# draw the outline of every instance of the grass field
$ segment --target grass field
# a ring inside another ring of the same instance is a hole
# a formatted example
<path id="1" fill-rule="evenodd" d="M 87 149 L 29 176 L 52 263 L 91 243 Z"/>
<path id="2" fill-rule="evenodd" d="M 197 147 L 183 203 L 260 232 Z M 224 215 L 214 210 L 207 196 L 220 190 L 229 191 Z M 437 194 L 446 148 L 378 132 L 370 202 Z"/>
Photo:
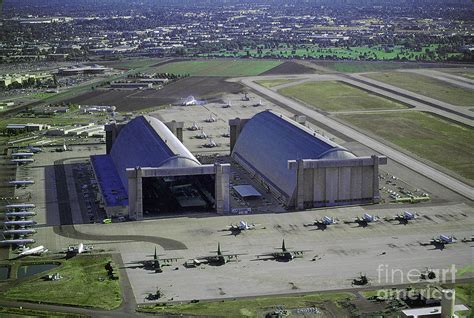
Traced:
<path id="1" fill-rule="evenodd" d="M 269 88 L 293 82 L 296 80 L 284 79 L 277 79 L 273 80 L 262 80 L 255 82 L 262 86 Z"/>
<path id="2" fill-rule="evenodd" d="M 226 77 L 245 76 L 251 76 L 258 75 L 275 67 L 281 64 L 283 62 L 267 60 L 240 60 L 222 59 L 220 60 L 201 60 L 176 62 L 167 64 L 157 67 L 155 71 L 160 73 L 189 74 L 192 76 L 222 76 Z"/>
<path id="3" fill-rule="evenodd" d="M 462 53 L 453 52 L 449 53 L 445 56 L 437 56 L 436 49 L 441 46 L 437 44 L 424 46 L 419 50 L 408 49 L 401 46 L 395 46 L 391 48 L 386 48 L 382 46 L 369 46 L 339 47 L 328 48 L 315 45 L 302 45 L 295 47 L 289 47 L 286 45 L 282 45 L 278 48 L 268 49 L 262 48 L 258 49 L 245 49 L 237 51 L 228 51 L 224 49 L 218 52 L 199 54 L 203 57 L 244 57 L 248 56 L 260 58 L 305 58 L 328 59 L 366 60 L 396 60 L 417 61 L 417 59 L 431 61 L 434 59 L 445 59 L 448 57 L 462 56 Z M 430 52 L 429 56 L 426 52 Z"/>
<path id="4" fill-rule="evenodd" d="M 385 139 L 415 154 L 420 157 L 427 159 L 456 173 L 468 179 L 474 180 L 474 161 L 472 155 L 474 152 L 474 130 L 423 112 L 409 111 L 411 112 L 384 113 L 344 114 L 337 115 L 339 118 Z"/>
<path id="5" fill-rule="evenodd" d="M 301 101 L 316 108 L 328 111 L 344 111 L 367 110 L 390 109 L 401 109 L 406 107 L 403 105 L 376 95 L 364 91 L 340 82 L 334 81 L 327 81 L 325 82 L 306 82 L 301 84 L 283 88 L 278 91 L 284 95 Z"/>
<path id="6" fill-rule="evenodd" d="M 119 280 L 112 280 L 108 278 L 105 266 L 107 262 L 111 260 L 110 256 L 102 255 L 81 255 L 70 259 L 64 262 L 62 266 L 52 270 L 48 273 L 54 273 L 58 272 L 63 278 L 57 281 L 45 281 L 39 277 L 46 274 L 34 276 L 30 279 L 19 284 L 7 290 L 1 297 L 12 300 L 16 300 L 39 301 L 45 303 L 70 305 L 100 308 L 110 310 L 119 307 L 121 303 L 121 296 Z M 117 270 L 115 267 L 115 275 L 118 275 Z"/>
<path id="7" fill-rule="evenodd" d="M 314 63 L 318 65 L 324 66 L 339 72 L 349 73 L 370 72 L 383 71 L 387 70 L 402 69 L 406 69 L 421 68 L 423 64 L 417 63 L 398 62 L 390 61 L 392 62 L 376 61 L 343 61 L 339 62 L 335 61 L 319 61 Z"/>
<path id="8" fill-rule="evenodd" d="M 465 106 L 474 106 L 474 91 L 421 75 L 403 72 L 385 72 L 383 73 L 376 73 L 364 75 L 370 78 L 414 92 L 423 95 L 437 99 L 454 105 Z"/>
<path id="9" fill-rule="evenodd" d="M 0 316 L 3 318 L 7 318 L 30 317 L 34 317 L 57 318 L 86 318 L 90 316 L 85 315 L 68 313 L 54 312 L 40 310 L 36 310 L 24 308 L 14 307 L 0 307 Z"/>
<path id="10" fill-rule="evenodd" d="M 325 293 L 323 294 L 312 294 L 300 296 L 290 296 L 258 297 L 236 300 L 227 300 L 204 302 L 184 304 L 156 305 L 147 305 L 139 307 L 139 311 L 146 312 L 152 312 L 161 314 L 184 315 L 190 315 L 220 317 L 264 317 L 266 312 L 270 312 L 280 308 L 290 311 L 291 309 L 317 307 L 321 308 L 325 302 L 334 302 L 337 304 L 331 307 L 339 307 L 338 302 L 350 300 L 355 298 L 352 294 L 344 293 Z M 336 317 L 348 317 L 349 313 L 342 308 L 337 308 L 338 312 L 330 315 Z"/>

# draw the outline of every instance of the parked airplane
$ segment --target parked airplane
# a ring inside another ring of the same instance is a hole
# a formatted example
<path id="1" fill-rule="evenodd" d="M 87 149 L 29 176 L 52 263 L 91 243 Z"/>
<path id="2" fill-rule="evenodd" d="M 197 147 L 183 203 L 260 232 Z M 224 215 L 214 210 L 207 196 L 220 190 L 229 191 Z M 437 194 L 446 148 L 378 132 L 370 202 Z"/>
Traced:
<path id="1" fill-rule="evenodd" d="M 196 122 L 192 122 L 194 123 L 189 127 L 188 126 L 188 130 L 193 131 L 195 131 L 199 130 L 199 127 Z"/>
<path id="2" fill-rule="evenodd" d="M 238 261 L 238 256 L 241 255 L 245 255 L 243 254 L 223 254 L 223 252 L 220 247 L 220 243 L 218 243 L 218 248 L 216 252 L 216 255 L 212 255 L 199 257 L 189 260 L 184 264 L 187 267 L 194 267 L 198 266 L 202 264 L 207 264 L 215 266 L 218 266 L 223 265 L 231 261 Z"/>
<path id="3" fill-rule="evenodd" d="M 291 251 L 286 248 L 284 239 L 283 239 L 281 248 L 281 252 L 272 252 L 270 253 L 257 255 L 257 258 L 263 257 L 267 257 L 265 259 L 271 259 L 282 262 L 287 262 L 292 260 L 295 258 L 302 258 L 304 253 L 310 250 L 299 250 Z"/>
<path id="4" fill-rule="evenodd" d="M 156 246 L 152 260 L 144 260 L 133 263 L 137 263 L 142 264 L 138 267 L 143 268 L 146 270 L 152 270 L 156 272 L 154 273 L 161 273 L 162 271 L 162 266 L 168 265 L 172 262 L 177 262 L 179 258 L 159 258 L 160 254 L 159 256 L 157 253 Z"/>
<path id="5" fill-rule="evenodd" d="M 40 255 L 47 252 L 49 250 L 42 245 L 41 245 L 33 248 L 24 248 L 19 254 L 16 258 L 21 257 L 33 255 Z"/>
<path id="6" fill-rule="evenodd" d="M 207 143 L 203 145 L 203 147 L 208 148 L 213 148 L 218 146 L 216 142 L 211 138 L 209 138 Z"/>
<path id="7" fill-rule="evenodd" d="M 23 235 L 23 236 L 27 235 L 31 235 L 36 233 L 37 231 L 34 229 L 27 229 L 23 228 L 25 229 L 7 229 L 3 231 L 3 234 L 6 235 Z"/>
<path id="8" fill-rule="evenodd" d="M 224 231 L 230 231 L 233 235 L 237 235 L 246 230 L 252 230 L 257 228 L 255 227 L 259 224 L 249 224 L 246 222 L 242 220 L 237 224 L 232 224 L 228 226 L 227 227 Z"/>
<path id="9" fill-rule="evenodd" d="M 24 245 L 36 243 L 34 239 L 27 239 L 23 238 L 15 239 L 5 239 L 4 235 L 2 233 L 2 238 L 4 239 L 0 241 L 0 245 Z"/>
<path id="10" fill-rule="evenodd" d="M 226 132 L 221 135 L 224 137 L 229 138 L 230 136 L 230 130 L 227 130 Z"/>
<path id="11" fill-rule="evenodd" d="M 228 100 L 227 104 L 224 105 L 223 108 L 229 108 L 233 105 L 231 105 L 231 102 L 232 101 Z"/>
<path id="12" fill-rule="evenodd" d="M 455 243 L 457 242 L 457 238 L 453 235 L 449 236 L 443 234 L 436 237 L 434 237 L 428 242 L 422 242 L 419 244 L 424 245 L 432 245 L 444 248 L 445 245 Z"/>
<path id="13" fill-rule="evenodd" d="M 368 223 L 376 222 L 380 220 L 381 219 L 377 216 L 374 216 L 367 213 L 363 213 L 365 214 L 361 217 L 357 216 L 353 221 L 345 221 L 345 223 L 358 223 L 359 225 L 364 227 L 368 225 Z"/>
<path id="14" fill-rule="evenodd" d="M 87 253 L 92 251 L 93 247 L 92 245 L 84 245 L 82 242 L 77 245 L 78 246 L 73 245 L 69 246 L 65 249 L 63 251 L 67 256 L 69 258 L 74 256 L 78 254 Z"/>
<path id="15" fill-rule="evenodd" d="M 26 218 L 31 217 L 36 215 L 37 213 L 33 211 L 21 211 L 17 212 L 5 212 L 5 216 L 6 216 L 9 218 Z"/>
<path id="16" fill-rule="evenodd" d="M 35 161 L 33 158 L 26 158 L 22 159 L 12 159 L 11 162 L 19 164 L 26 164 L 31 163 Z"/>
<path id="17" fill-rule="evenodd" d="M 259 102 L 253 105 L 255 107 L 262 106 L 263 104 L 262 100 L 260 98 Z"/>
<path id="18" fill-rule="evenodd" d="M 35 153 L 42 152 L 43 150 L 41 148 L 28 145 L 27 147 L 30 152 Z"/>
<path id="19" fill-rule="evenodd" d="M 196 138 L 201 139 L 207 139 L 208 137 L 208 136 L 201 127 L 201 130 L 199 134 L 195 136 Z"/>
<path id="20" fill-rule="evenodd" d="M 12 180 L 8 182 L 10 186 L 11 185 L 18 187 L 34 184 L 36 182 L 33 180 Z"/>
<path id="21" fill-rule="evenodd" d="M 11 156 L 13 158 L 27 157 L 31 157 L 34 156 L 34 153 L 30 152 L 18 152 L 16 153 L 12 153 Z"/>
<path id="22" fill-rule="evenodd" d="M 305 226 L 316 226 L 321 229 L 323 230 L 327 228 L 328 225 L 336 224 L 339 223 L 339 219 L 333 217 L 325 216 L 324 217 L 318 220 L 315 220 L 313 223 L 309 224 L 305 224 Z"/>
<path id="23" fill-rule="evenodd" d="M 216 122 L 217 120 L 211 113 L 209 117 L 210 118 L 205 119 L 205 122 L 212 123 L 212 122 Z"/>
<path id="24" fill-rule="evenodd" d="M 36 207 L 34 204 L 22 203 L 20 204 L 10 204 L 5 206 L 6 209 L 9 210 L 23 210 L 32 209 Z"/>
<path id="25" fill-rule="evenodd" d="M 17 226 L 22 227 L 33 226 L 38 223 L 32 220 L 7 220 L 3 222 L 4 225 L 8 227 L 13 227 Z"/>
<path id="26" fill-rule="evenodd" d="M 198 100 L 193 96 L 188 96 L 188 97 L 184 99 L 181 103 L 182 106 L 187 106 L 200 105 L 204 105 L 205 103 L 205 101 Z"/>
<path id="27" fill-rule="evenodd" d="M 398 214 L 396 215 L 391 218 L 387 218 L 384 220 L 389 221 L 398 220 L 400 223 L 407 224 L 409 220 L 413 220 L 418 218 L 418 215 L 415 213 L 410 212 L 405 210 L 403 214 Z"/>

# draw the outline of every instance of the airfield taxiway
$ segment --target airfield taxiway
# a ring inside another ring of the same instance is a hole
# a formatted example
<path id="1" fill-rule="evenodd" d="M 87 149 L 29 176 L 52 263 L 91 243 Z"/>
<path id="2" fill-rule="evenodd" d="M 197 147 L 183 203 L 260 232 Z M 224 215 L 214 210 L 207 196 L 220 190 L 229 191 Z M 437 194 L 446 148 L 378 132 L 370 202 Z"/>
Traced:
<path id="1" fill-rule="evenodd" d="M 402 208 L 395 206 L 379 210 L 351 207 L 315 210 L 311 211 L 241 216 L 189 215 L 181 217 L 101 225 L 74 225 L 74 231 L 81 233 L 84 243 L 99 243 L 98 248 L 121 254 L 137 303 L 145 302 L 145 297 L 159 289 L 165 294 L 161 301 L 223 298 L 267 294 L 274 294 L 350 288 L 352 280 L 361 272 L 367 274 L 374 286 L 407 283 L 408 270 L 421 271 L 426 267 L 434 269 L 450 269 L 452 264 L 459 270 L 472 264 L 472 249 L 474 242 L 468 243 L 459 242 L 438 250 L 432 246 L 422 246 L 419 242 L 428 241 L 434 236 L 442 234 L 454 235 L 459 239 L 472 236 L 474 224 L 474 209 L 465 203 L 440 206 L 417 206 L 409 210 L 420 215 L 419 219 L 404 225 L 394 221 L 382 221 L 363 227 L 353 223 L 345 224 L 342 220 L 349 220 L 366 212 L 385 217 L 404 212 Z M 238 260 L 219 267 L 205 265 L 195 268 L 186 268 L 182 265 L 186 260 L 210 254 L 217 249 L 218 241 L 224 251 L 231 253 L 245 253 Z M 284 263 L 272 261 L 256 260 L 256 255 L 273 251 L 281 246 L 282 238 L 290 249 L 309 250 L 303 258 Z M 41 228 L 36 237 L 53 250 L 58 249 L 70 243 L 74 235 L 68 237 L 67 232 L 72 228 L 63 228 L 62 236 L 54 235 L 51 228 Z M 159 274 L 136 267 L 138 260 L 151 260 L 155 246 L 162 258 L 182 258 L 163 269 Z M 144 236 L 158 236 L 178 241 L 185 245 L 186 249 L 166 249 L 154 242 L 145 242 L 136 237 L 138 233 Z M 221 230 L 231 223 L 236 223 L 242 219 L 258 224 L 257 229 L 244 232 L 236 236 Z M 341 222 L 322 231 L 313 226 L 304 226 L 325 215 L 341 218 Z M 391 278 L 391 270 L 401 270 L 403 275 L 398 274 Z M 380 275 L 377 268 L 382 268 Z"/>

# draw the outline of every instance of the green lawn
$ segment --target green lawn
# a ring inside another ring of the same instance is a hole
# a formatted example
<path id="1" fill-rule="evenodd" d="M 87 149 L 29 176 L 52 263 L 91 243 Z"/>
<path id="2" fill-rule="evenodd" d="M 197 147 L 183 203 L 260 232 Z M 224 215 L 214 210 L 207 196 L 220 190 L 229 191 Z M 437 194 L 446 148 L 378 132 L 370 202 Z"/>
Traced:
<path id="1" fill-rule="evenodd" d="M 255 81 L 260 85 L 269 88 L 293 82 L 296 80 L 286 79 L 275 79 L 273 80 L 265 80 Z"/>
<path id="2" fill-rule="evenodd" d="M 411 111 L 409 112 L 386 113 L 342 114 L 338 115 L 339 118 L 385 139 L 423 158 L 427 159 L 444 167 L 468 179 L 474 180 L 474 162 L 472 154 L 474 153 L 474 130 L 468 127 L 459 125 L 427 113 L 421 112 Z"/>
<path id="3" fill-rule="evenodd" d="M 34 317 L 57 318 L 86 318 L 90 316 L 85 315 L 69 313 L 55 312 L 46 311 L 42 310 L 36 310 L 24 308 L 16 307 L 0 307 L 0 316 L 3 318 L 7 318 L 30 317 Z"/>
<path id="4" fill-rule="evenodd" d="M 339 72 L 350 73 L 368 72 L 372 72 L 388 70 L 414 68 L 419 68 L 419 64 L 411 63 L 390 62 L 378 61 L 348 61 L 344 62 L 324 61 L 316 62 L 316 64 L 332 69 Z"/>
<path id="5" fill-rule="evenodd" d="M 334 81 L 325 81 L 323 82 L 307 82 L 281 89 L 277 91 L 284 95 L 301 101 L 316 108 L 328 111 L 343 111 L 366 110 L 391 109 L 401 109 L 406 107 L 395 102 L 340 82 Z"/>
<path id="6" fill-rule="evenodd" d="M 444 60 L 449 57 L 462 56 L 462 54 L 457 52 L 451 52 L 444 56 L 438 56 L 436 49 L 442 45 L 437 44 L 433 44 L 424 46 L 418 51 L 400 46 L 395 46 L 390 48 L 386 48 L 380 45 L 376 46 L 334 47 L 327 48 L 316 45 L 301 45 L 294 47 L 290 47 L 281 44 L 278 48 L 266 49 L 262 47 L 258 50 L 254 48 L 249 48 L 236 51 L 228 51 L 224 49 L 216 52 L 204 53 L 198 55 L 202 57 L 246 57 L 248 56 L 260 58 L 305 58 L 328 59 L 365 60 L 394 60 L 417 61 L 418 59 L 430 61 L 435 60 Z"/>
<path id="7" fill-rule="evenodd" d="M 144 305 L 139 307 L 138 311 L 145 312 L 152 312 L 162 314 L 185 315 L 192 315 L 218 317 L 264 317 L 265 312 L 269 312 L 279 307 L 288 310 L 299 308 L 318 307 L 326 301 L 336 302 L 335 307 L 339 307 L 337 302 L 354 299 L 354 295 L 347 293 L 325 293 L 321 294 L 314 294 L 293 296 L 255 297 L 246 299 L 213 301 L 183 304 L 170 304 Z M 344 317 L 344 310 L 342 308 L 333 316 Z"/>
<path id="8" fill-rule="evenodd" d="M 460 87 L 422 75 L 404 72 L 386 72 L 382 73 L 376 73 L 364 75 L 370 78 L 384 82 L 410 91 L 446 102 L 454 105 L 465 106 L 474 106 L 474 91 Z"/>
<path id="9" fill-rule="evenodd" d="M 158 67 L 155 71 L 160 73 L 189 74 L 192 76 L 223 76 L 227 77 L 242 76 L 251 76 L 258 75 L 275 67 L 281 64 L 283 62 L 264 60 L 247 60 L 215 59 L 213 60 L 200 60 L 176 62 L 163 65 Z"/>
<path id="10" fill-rule="evenodd" d="M 119 307 L 122 301 L 121 296 L 119 280 L 112 280 L 108 278 L 106 270 L 104 266 L 111 260 L 110 256 L 104 255 L 80 255 L 65 261 L 62 266 L 49 271 L 50 274 L 58 272 L 63 278 L 57 281 L 45 281 L 40 278 L 48 272 L 32 276 L 32 278 L 17 285 L 7 290 L 1 297 L 12 300 L 38 301 L 46 303 L 70 305 L 100 308 L 110 310 Z M 115 265 L 115 275 L 118 275 L 118 271 Z"/>

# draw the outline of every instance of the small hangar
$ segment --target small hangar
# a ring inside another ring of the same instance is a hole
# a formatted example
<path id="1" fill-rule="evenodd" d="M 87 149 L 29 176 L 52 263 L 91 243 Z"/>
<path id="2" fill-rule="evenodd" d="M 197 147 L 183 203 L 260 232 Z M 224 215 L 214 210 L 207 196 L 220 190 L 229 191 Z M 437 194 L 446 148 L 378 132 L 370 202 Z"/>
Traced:
<path id="1" fill-rule="evenodd" d="M 379 199 L 379 184 L 378 173 L 379 165 L 387 163 L 387 158 L 383 156 L 357 157 L 345 148 L 324 137 L 320 136 L 310 129 L 282 115 L 269 111 L 264 111 L 249 119 L 230 119 L 231 157 L 252 175 L 253 175 L 289 209 L 303 209 L 316 207 L 376 203 Z"/>

